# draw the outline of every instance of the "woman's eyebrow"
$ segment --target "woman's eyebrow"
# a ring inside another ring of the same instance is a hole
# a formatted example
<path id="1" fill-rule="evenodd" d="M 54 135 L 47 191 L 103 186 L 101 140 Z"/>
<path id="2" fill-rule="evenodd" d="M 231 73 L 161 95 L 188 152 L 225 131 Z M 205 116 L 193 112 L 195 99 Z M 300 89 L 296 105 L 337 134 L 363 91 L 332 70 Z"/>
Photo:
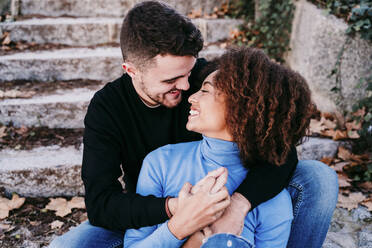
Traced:
<path id="1" fill-rule="evenodd" d="M 214 84 L 212 82 L 208 81 L 204 81 L 202 85 L 203 86 L 207 84 L 212 85 L 210 86 L 214 87 Z"/>

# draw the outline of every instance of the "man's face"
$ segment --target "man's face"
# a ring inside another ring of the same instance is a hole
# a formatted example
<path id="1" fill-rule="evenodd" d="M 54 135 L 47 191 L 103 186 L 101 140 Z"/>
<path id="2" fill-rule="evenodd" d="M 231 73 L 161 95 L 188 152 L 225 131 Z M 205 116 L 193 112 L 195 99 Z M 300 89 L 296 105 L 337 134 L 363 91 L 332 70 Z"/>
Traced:
<path id="1" fill-rule="evenodd" d="M 144 71 L 136 70 L 135 76 L 132 76 L 133 83 L 136 90 L 139 95 L 146 104 L 151 106 L 155 106 L 160 104 L 170 108 L 177 106 L 182 99 L 182 91 L 188 90 L 190 86 L 188 80 L 188 78 L 196 61 L 196 58 L 192 56 L 177 56 L 166 54 L 168 55 L 157 55 L 154 59 L 154 64 L 150 64 Z"/>

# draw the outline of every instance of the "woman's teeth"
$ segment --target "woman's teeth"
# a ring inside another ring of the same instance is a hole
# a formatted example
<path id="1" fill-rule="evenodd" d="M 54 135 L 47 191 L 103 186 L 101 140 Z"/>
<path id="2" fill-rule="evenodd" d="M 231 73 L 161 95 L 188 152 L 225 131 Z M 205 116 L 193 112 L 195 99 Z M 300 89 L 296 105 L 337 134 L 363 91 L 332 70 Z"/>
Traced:
<path id="1" fill-rule="evenodd" d="M 198 111 L 194 110 L 190 110 L 189 114 L 190 112 L 190 115 L 197 115 L 200 113 Z"/>

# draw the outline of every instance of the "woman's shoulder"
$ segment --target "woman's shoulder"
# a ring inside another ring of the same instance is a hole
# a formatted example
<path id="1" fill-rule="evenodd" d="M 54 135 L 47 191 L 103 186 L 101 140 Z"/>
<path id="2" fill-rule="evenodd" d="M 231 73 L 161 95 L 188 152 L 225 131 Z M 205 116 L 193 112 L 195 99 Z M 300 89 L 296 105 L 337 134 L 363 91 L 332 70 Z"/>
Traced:
<path id="1" fill-rule="evenodd" d="M 158 148 L 148 154 L 145 158 L 145 160 L 152 160 L 150 161 L 158 160 L 169 161 L 169 159 L 173 159 L 171 160 L 174 161 L 178 159 L 183 159 L 187 158 L 187 156 L 194 154 L 195 150 L 198 146 L 200 142 L 201 141 L 193 141 L 191 142 L 186 142 L 174 144 L 169 144 Z M 171 163 L 166 163 L 169 164 Z"/>

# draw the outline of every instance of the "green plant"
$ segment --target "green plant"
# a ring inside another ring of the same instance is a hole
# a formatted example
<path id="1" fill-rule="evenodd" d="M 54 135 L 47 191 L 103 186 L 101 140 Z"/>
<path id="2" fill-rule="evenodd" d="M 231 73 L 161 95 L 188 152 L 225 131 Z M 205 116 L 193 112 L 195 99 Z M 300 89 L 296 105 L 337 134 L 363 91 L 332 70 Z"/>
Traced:
<path id="1" fill-rule="evenodd" d="M 260 14 L 258 18 L 254 18 L 254 14 L 252 11 L 255 5 L 255 1 L 234 0 L 232 4 L 234 6 L 240 6 L 241 10 L 233 12 L 238 16 L 241 15 L 245 18 L 246 22 L 241 28 L 241 32 L 235 38 L 234 43 L 238 45 L 245 45 L 257 47 L 262 49 L 272 58 L 279 62 L 284 62 L 283 56 L 287 50 L 288 52 L 294 10 L 294 6 L 291 0 L 262 0 L 258 1 L 259 9 L 255 12 Z"/>
<path id="2" fill-rule="evenodd" d="M 362 38 L 367 40 L 372 41 L 372 0 L 312 0 L 310 1 L 321 7 L 325 8 L 328 12 L 337 16 L 344 19 L 349 25 L 349 26 L 346 32 L 351 35 L 358 33 L 360 34 Z"/>

